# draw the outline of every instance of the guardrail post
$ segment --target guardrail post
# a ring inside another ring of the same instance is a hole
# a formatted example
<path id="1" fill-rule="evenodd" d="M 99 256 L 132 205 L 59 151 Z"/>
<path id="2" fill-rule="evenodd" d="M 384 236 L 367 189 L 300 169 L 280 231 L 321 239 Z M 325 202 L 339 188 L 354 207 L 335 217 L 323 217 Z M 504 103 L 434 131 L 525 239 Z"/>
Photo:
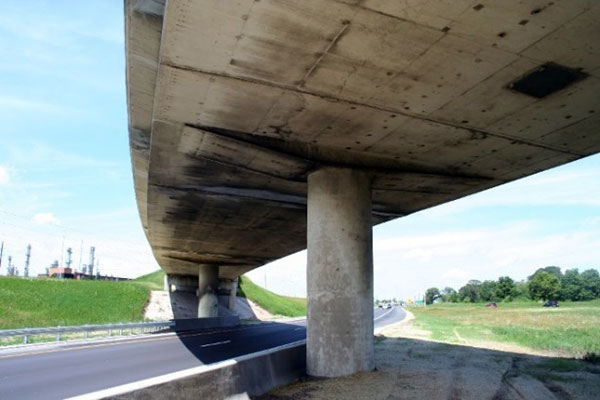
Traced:
<path id="1" fill-rule="evenodd" d="M 58 332 L 56 335 L 56 341 L 61 341 L 61 332 Z"/>
<path id="2" fill-rule="evenodd" d="M 88 339 L 88 336 L 89 332 L 90 331 L 86 330 L 84 332 L 84 338 L 87 339 Z"/>
<path id="3" fill-rule="evenodd" d="M 23 344 L 27 344 L 28 342 L 28 337 L 29 336 L 25 335 L 23 337 Z"/>
<path id="4" fill-rule="evenodd" d="M 112 329 L 109 329 L 108 332 L 108 336 L 111 337 L 112 335 Z"/>

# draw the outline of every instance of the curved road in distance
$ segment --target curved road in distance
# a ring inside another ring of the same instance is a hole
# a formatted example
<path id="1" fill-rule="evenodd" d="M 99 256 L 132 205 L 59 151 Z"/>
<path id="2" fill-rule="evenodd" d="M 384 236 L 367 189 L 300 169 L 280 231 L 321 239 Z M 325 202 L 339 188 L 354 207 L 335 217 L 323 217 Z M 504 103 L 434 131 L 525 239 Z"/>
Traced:
<path id="1" fill-rule="evenodd" d="M 177 334 L 148 335 L 120 340 L 95 340 L 84 343 L 38 346 L 32 348 L 0 350 L 0 400 L 15 399 L 61 399 L 109 388 L 116 386 L 220 361 L 301 340 L 306 338 L 305 320 L 285 323 L 264 323 L 210 331 L 194 331 Z M 399 306 L 391 309 L 374 309 L 374 326 L 378 328 L 402 321 L 406 314 Z"/>

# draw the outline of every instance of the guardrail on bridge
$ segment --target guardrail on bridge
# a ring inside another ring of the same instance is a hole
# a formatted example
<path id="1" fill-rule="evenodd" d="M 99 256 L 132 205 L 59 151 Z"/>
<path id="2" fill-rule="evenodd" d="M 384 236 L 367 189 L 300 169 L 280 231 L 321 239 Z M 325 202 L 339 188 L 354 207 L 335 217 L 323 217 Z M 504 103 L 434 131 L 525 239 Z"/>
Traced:
<path id="1" fill-rule="evenodd" d="M 0 330 L 0 338 L 11 337 L 23 337 L 23 343 L 27 344 L 30 336 L 41 335 L 56 335 L 56 341 L 60 341 L 63 333 L 72 333 L 83 332 L 86 340 L 90 332 L 107 331 L 109 337 L 113 335 L 113 331 L 117 331 L 121 336 L 126 329 L 131 333 L 133 329 L 138 329 L 143 333 L 152 332 L 160 329 L 171 328 L 175 326 L 175 321 L 166 321 L 164 322 L 152 322 L 124 323 L 97 325 L 66 326 L 39 328 L 30 328 L 6 330 Z"/>

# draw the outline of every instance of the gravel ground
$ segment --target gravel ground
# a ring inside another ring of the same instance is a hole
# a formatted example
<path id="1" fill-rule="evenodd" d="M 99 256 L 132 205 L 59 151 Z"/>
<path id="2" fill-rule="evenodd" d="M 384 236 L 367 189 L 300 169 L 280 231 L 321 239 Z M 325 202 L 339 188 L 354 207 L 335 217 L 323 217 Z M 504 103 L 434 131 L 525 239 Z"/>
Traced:
<path id="1" fill-rule="evenodd" d="M 376 360 L 376 370 L 342 378 L 328 379 L 307 379 L 275 390 L 258 398 L 263 400 L 328 399 L 490 399 L 494 400 L 531 399 L 600 399 L 600 367 L 579 360 L 567 359 L 530 354 L 527 349 L 497 344 L 500 349 L 494 349 L 495 343 L 486 343 L 487 348 L 435 342 L 427 339 L 427 332 L 415 329 L 411 322 L 386 328 L 376 338 L 375 354 Z"/>

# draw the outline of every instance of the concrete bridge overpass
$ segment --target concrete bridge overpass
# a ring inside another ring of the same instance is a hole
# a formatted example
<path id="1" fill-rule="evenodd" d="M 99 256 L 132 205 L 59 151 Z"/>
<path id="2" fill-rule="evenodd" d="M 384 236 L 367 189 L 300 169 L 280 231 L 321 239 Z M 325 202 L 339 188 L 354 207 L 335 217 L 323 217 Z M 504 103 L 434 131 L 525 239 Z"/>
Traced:
<path id="1" fill-rule="evenodd" d="M 308 247 L 308 373 L 315 376 L 335 376 L 373 368 L 372 327 L 373 268 L 371 226 L 499 185 L 600 151 L 600 4 L 593 0 L 516 1 L 425 0 L 168 0 L 125 0 L 127 76 L 130 141 L 137 200 L 143 226 L 158 262 L 176 285 L 197 288 L 199 317 L 217 314 L 217 294 L 225 295 L 233 280 L 243 272 Z"/>

